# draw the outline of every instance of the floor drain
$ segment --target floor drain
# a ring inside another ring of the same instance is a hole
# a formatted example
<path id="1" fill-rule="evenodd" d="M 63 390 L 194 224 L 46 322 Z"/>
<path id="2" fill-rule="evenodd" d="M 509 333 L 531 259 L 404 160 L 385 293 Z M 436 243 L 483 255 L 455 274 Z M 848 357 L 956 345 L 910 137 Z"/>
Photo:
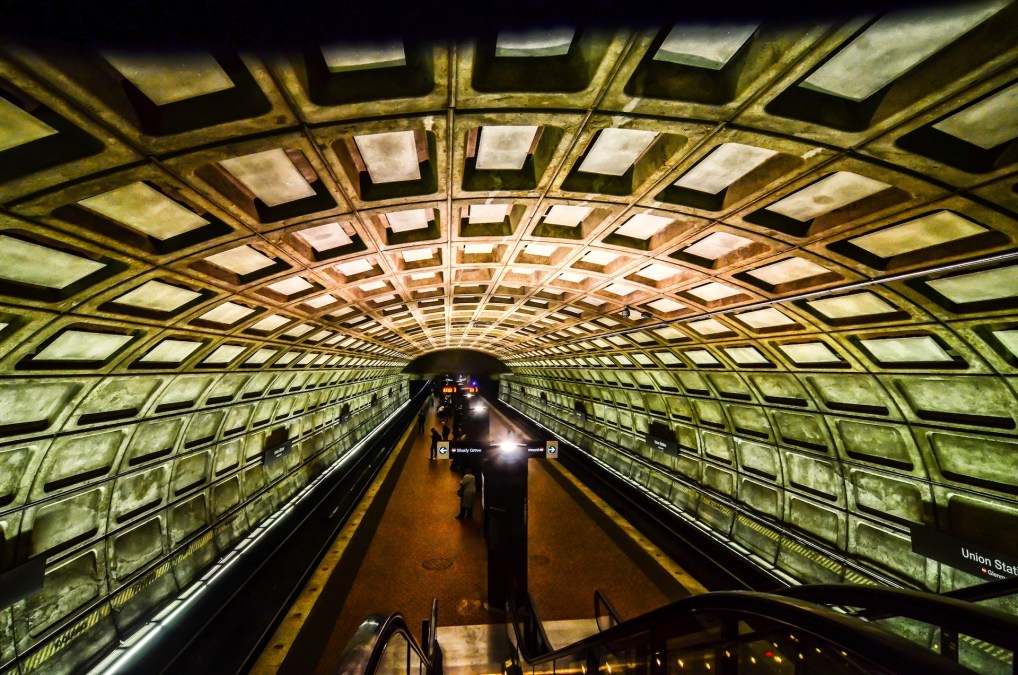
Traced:
<path id="1" fill-rule="evenodd" d="M 529 564 L 532 566 L 541 566 L 550 564 L 550 559 L 548 556 L 540 555 L 528 555 Z"/>
<path id="2" fill-rule="evenodd" d="M 446 569 L 452 566 L 453 560 L 449 558 L 431 558 L 425 560 L 422 564 L 422 568 L 429 570 L 437 570 Z"/>

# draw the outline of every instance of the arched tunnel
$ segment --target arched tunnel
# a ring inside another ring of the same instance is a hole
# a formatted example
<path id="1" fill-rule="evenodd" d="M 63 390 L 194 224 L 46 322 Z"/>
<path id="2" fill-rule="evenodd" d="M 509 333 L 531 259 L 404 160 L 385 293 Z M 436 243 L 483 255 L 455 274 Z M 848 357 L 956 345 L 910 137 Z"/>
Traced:
<path id="1" fill-rule="evenodd" d="M 778 21 L 503 32 L 449 43 L 390 39 L 369 47 L 326 43 L 302 49 L 194 49 L 181 56 L 8 40 L 0 50 L 0 576 L 43 564 L 45 586 L 0 608 L 0 672 L 74 672 L 172 600 L 367 433 L 408 402 L 413 379 L 467 363 L 498 378 L 500 399 L 796 582 L 855 581 L 941 591 L 975 583 L 973 576 L 912 552 L 911 531 L 918 526 L 1018 556 L 1018 104 L 1016 6 L 996 1 L 800 24 Z M 263 462 L 265 448 L 286 440 L 294 447 L 281 463 Z M 650 457 L 659 468 L 653 475 L 633 469 L 627 453 Z M 648 433 L 675 446 L 667 454 L 646 444 Z"/>

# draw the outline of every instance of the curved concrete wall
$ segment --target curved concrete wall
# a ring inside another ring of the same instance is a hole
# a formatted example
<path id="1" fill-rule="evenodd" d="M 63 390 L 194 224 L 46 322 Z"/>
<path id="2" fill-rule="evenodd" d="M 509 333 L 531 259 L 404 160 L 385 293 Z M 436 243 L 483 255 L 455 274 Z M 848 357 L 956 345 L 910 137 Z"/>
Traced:
<path id="1" fill-rule="evenodd" d="M 28 379 L 0 384 L 5 443 L 0 453 L 1 559 L 6 569 L 38 556 L 47 558 L 45 588 L 0 613 L 0 648 L 5 659 L 28 653 L 23 665 L 27 670 L 68 671 L 102 650 L 187 587 L 210 565 L 408 399 L 407 378 L 390 371 L 315 370 L 302 373 L 221 373 Z M 262 461 L 267 440 L 291 439 L 292 450 L 275 463 Z"/>
<path id="2" fill-rule="evenodd" d="M 502 377 L 503 398 L 761 559 L 802 582 L 879 580 L 942 591 L 979 580 L 911 552 L 909 525 L 920 524 L 1011 555 L 1018 555 L 1018 540 L 1000 535 L 1018 525 L 1018 410 L 1014 358 L 994 337 L 1000 318 L 949 313 L 903 284 L 868 288 L 910 314 L 889 325 L 871 321 L 859 329 L 826 327 L 793 302 L 777 306 L 803 324 L 792 334 L 777 338 L 749 337 L 735 312 L 713 317 L 729 336 L 708 342 L 684 325 L 665 336 L 649 330 L 574 343 L 575 352 L 545 353 L 508 361 L 515 374 Z M 911 319 L 909 335 L 936 335 L 951 356 L 934 368 L 918 350 L 904 351 L 900 363 L 890 364 L 874 358 L 872 341 L 901 339 L 900 321 Z M 834 360 L 814 369 L 796 362 L 782 346 L 822 343 Z M 676 456 L 652 448 L 644 441 L 648 432 L 678 444 Z M 627 460 L 620 447 L 652 461 L 655 471 Z M 757 364 L 746 366 L 745 347 L 756 350 Z M 603 357 L 616 364 L 612 367 L 584 362 Z M 696 364 L 706 354 L 711 356 L 711 368 Z"/>

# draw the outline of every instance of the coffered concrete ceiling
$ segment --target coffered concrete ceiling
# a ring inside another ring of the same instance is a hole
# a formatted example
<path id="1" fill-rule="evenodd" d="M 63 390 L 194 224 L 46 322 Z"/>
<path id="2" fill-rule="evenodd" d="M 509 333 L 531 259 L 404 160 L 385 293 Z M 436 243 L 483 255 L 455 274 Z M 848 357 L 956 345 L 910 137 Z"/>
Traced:
<path id="1" fill-rule="evenodd" d="M 0 571 L 45 557 L 49 589 L 0 612 L 0 661 L 67 673 L 122 637 L 358 441 L 409 397 L 404 365 L 424 354 L 451 348 L 485 351 L 507 363 L 505 398 L 553 426 L 582 409 L 596 443 L 570 426 L 576 444 L 630 449 L 654 424 L 669 424 L 689 462 L 671 458 L 669 480 L 683 475 L 814 546 L 822 563 L 781 568 L 803 579 L 822 579 L 835 563 L 857 565 L 837 578 L 893 579 L 919 587 L 952 586 L 907 551 L 908 523 L 944 524 L 977 539 L 1015 518 L 1014 439 L 1018 422 L 1018 259 L 1018 9 L 1008 1 L 793 24 L 774 20 L 629 29 L 566 28 L 484 34 L 448 43 L 409 40 L 290 48 L 142 53 L 7 40 L 0 50 Z M 300 450 L 279 466 L 263 466 L 261 452 L 281 426 Z M 788 508 L 764 505 L 773 495 L 789 496 Z"/>

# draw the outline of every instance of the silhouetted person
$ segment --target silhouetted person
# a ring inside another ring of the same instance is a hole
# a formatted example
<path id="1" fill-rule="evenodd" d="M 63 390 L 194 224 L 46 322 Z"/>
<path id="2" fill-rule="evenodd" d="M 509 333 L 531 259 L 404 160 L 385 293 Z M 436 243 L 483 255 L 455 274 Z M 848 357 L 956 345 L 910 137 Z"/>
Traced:
<path id="1" fill-rule="evenodd" d="M 438 442 L 442 440 L 441 434 L 439 432 L 436 428 L 431 428 L 431 434 L 430 459 L 435 461 L 437 458 L 437 446 Z"/>
<path id="2" fill-rule="evenodd" d="M 419 435 L 423 437 L 424 433 L 426 415 L 425 411 L 422 409 L 418 416 L 418 421 Z"/>
<path id="3" fill-rule="evenodd" d="M 450 428 L 447 424 L 443 424 L 441 436 L 443 440 L 448 440 L 451 432 Z"/>
<path id="4" fill-rule="evenodd" d="M 472 520 L 472 507 L 476 492 L 476 486 L 475 479 L 470 468 L 467 468 L 460 482 L 460 486 L 457 493 L 460 498 L 460 510 L 455 519 L 468 520 Z"/>

